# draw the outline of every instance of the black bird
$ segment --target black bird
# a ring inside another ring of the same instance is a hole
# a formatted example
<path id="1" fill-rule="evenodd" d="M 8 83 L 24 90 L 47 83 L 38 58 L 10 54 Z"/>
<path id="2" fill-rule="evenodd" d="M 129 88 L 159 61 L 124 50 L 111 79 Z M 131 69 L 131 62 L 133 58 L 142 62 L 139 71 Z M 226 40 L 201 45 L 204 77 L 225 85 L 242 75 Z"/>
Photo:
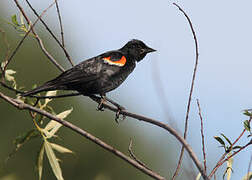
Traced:
<path id="1" fill-rule="evenodd" d="M 134 69 L 137 62 L 141 61 L 145 57 L 147 53 L 154 52 L 155 50 L 149 47 L 139 40 L 133 39 L 121 48 L 117 50 L 109 51 L 97 56 L 84 61 L 73 67 L 67 70 L 54 79 L 49 81 L 42 85 L 30 91 L 23 93 L 22 96 L 30 96 L 43 91 L 60 90 L 74 90 L 86 96 L 89 96 L 97 94 L 101 95 L 101 97 L 105 97 L 105 93 L 113 90 L 119 86 L 128 76 Z"/>

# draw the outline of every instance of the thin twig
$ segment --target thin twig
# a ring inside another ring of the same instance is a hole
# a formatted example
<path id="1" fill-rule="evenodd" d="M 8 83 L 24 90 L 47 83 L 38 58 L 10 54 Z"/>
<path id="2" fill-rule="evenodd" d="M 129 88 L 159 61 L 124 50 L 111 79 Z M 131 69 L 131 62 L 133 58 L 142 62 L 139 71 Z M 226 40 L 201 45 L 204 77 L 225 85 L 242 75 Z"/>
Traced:
<path id="1" fill-rule="evenodd" d="M 195 153 L 193 151 L 190 145 L 186 142 L 184 138 L 177 133 L 176 130 L 175 130 L 166 124 L 163 123 L 153 119 L 136 114 L 129 112 L 125 110 L 121 110 L 119 113 L 126 116 L 131 117 L 135 119 L 149 123 L 156 126 L 160 127 L 169 132 L 184 146 L 188 153 L 191 158 L 202 175 L 202 176 L 204 179 L 205 180 L 209 180 L 206 174 L 205 173 L 203 168 Z M 32 106 L 19 102 L 21 101 L 16 100 L 4 95 L 4 94 L 0 92 L 0 97 L 4 99 L 9 102 L 16 103 L 12 105 L 14 105 L 22 108 L 23 106 L 28 107 L 25 109 L 29 109 L 35 112 L 41 113 L 39 112 L 41 111 L 38 112 L 36 108 Z M 118 112 L 118 109 L 104 102 L 103 107 L 110 110 L 114 112 Z M 44 111 L 43 113 L 47 113 L 43 115 L 50 117 L 50 118 L 54 116 Z M 95 99 L 90 97 L 90 98 L 99 103 L 100 103 L 99 99 Z M 68 127 L 69 125 L 70 124 L 65 125 L 64 121 L 63 120 L 63 125 Z M 59 119 L 55 119 L 56 121 Z M 69 128 L 73 129 L 70 127 L 69 127 Z"/>
<path id="2" fill-rule="evenodd" d="M 128 112 L 124 110 L 121 110 L 119 113 L 123 115 L 137 119 L 141 121 L 144 121 L 152 124 L 162 128 L 166 130 L 172 134 L 185 148 L 188 152 L 193 161 L 202 175 L 204 179 L 207 179 L 207 177 L 196 155 L 193 151 L 189 144 L 185 141 L 183 137 L 182 137 L 177 133 L 175 129 L 172 128 L 166 124 L 163 123 L 150 118 L 145 117 L 143 116 Z M 113 106 L 112 106 L 105 103 L 104 102 L 103 107 L 108 109 L 112 111 L 117 113 L 118 111 L 118 109 Z M 17 93 L 22 93 L 21 91 L 14 89 L 6 85 L 5 83 L 1 82 L 0 82 L 3 86 Z M 90 96 L 90 98 L 99 104 L 100 104 L 100 101 L 102 99 L 95 96 Z M 45 98 L 50 98 L 50 96 L 45 96 Z M 34 98 L 40 98 L 40 96 L 36 97 Z"/>
<path id="3" fill-rule="evenodd" d="M 128 149 L 129 152 L 132 159 L 133 159 L 141 165 L 150 170 L 152 170 L 150 168 L 145 165 L 145 163 L 143 163 L 140 159 L 139 160 L 133 152 L 132 147 L 132 139 L 130 139 L 130 143 Z"/>
<path id="4" fill-rule="evenodd" d="M 207 175 L 206 167 L 207 169 L 206 162 L 206 153 L 205 148 L 204 135 L 203 120 L 202 116 L 201 109 L 199 101 L 199 99 L 197 99 L 197 103 L 199 114 L 199 115 L 201 122 L 201 131 L 202 145 L 203 159 L 204 165 L 204 169 Z"/>
<path id="5" fill-rule="evenodd" d="M 64 52 L 68 60 L 72 66 L 74 66 L 73 61 L 71 59 L 70 55 L 68 53 L 65 48 L 60 42 L 54 34 L 47 25 L 42 19 L 42 17 L 41 19 L 36 11 L 32 6 L 28 0 L 26 0 L 26 1 L 28 5 L 34 13 L 39 19 L 45 27 L 47 30 L 55 40 L 62 49 Z M 58 2 L 56 1 L 55 1 L 56 3 Z"/>
<path id="6" fill-rule="evenodd" d="M 34 23 L 32 24 L 30 24 L 30 26 L 29 30 L 25 33 L 24 37 L 20 40 L 17 46 L 14 50 L 10 57 L 6 62 L 6 64 L 4 68 L 4 72 L 5 72 L 8 65 L 10 63 L 14 56 L 17 52 L 23 43 L 25 39 L 29 34 L 38 21 L 39 19 L 40 18 L 36 19 Z M 41 17 L 45 14 L 47 10 L 53 6 L 55 2 L 54 2 L 43 11 L 39 17 Z"/>
<path id="7" fill-rule="evenodd" d="M 124 154 L 113 147 L 107 144 L 101 140 L 87 132 L 67 121 L 61 119 L 45 111 L 35 107 L 31 106 L 20 101 L 9 97 L 0 92 L 0 97 L 6 101 L 7 102 L 13 105 L 21 110 L 25 109 L 31 111 L 36 112 L 48 118 L 56 121 L 68 128 L 72 129 L 75 132 L 81 135 L 95 143 L 101 147 L 114 154 L 118 157 L 124 160 L 141 171 L 153 178 L 160 180 L 166 179 L 155 172 L 148 169 L 138 163 L 134 160 Z"/>
<path id="8" fill-rule="evenodd" d="M 20 93 L 21 95 L 23 92 L 13 88 L 7 85 L 4 81 L 4 80 L 3 78 L 0 82 L 1 85 L 6 88 L 16 93 L 16 94 Z"/>
<path id="9" fill-rule="evenodd" d="M 241 151 L 248 147 L 250 145 L 252 145 L 252 140 L 250 140 L 250 142 L 243 146 L 237 151 L 236 151 L 231 155 L 226 158 L 219 163 L 217 167 L 213 170 L 209 176 L 209 180 L 211 178 L 213 174 L 211 174 L 216 172 L 216 171 L 220 166 L 231 158 L 233 157 Z"/>
<path id="10" fill-rule="evenodd" d="M 213 169 L 208 177 L 209 177 L 209 179 L 214 175 L 217 170 L 225 161 L 224 159 L 228 153 L 229 152 L 225 152 L 221 157 L 214 168 Z M 244 134 L 246 131 L 246 129 L 244 128 L 240 135 L 238 137 L 232 144 L 230 147 L 231 151 L 232 150 L 232 146 L 233 148 L 234 146 L 240 139 Z M 252 119 L 252 117 L 250 117 L 249 122 L 250 123 Z M 231 155 L 230 157 L 232 157 Z"/>
<path id="11" fill-rule="evenodd" d="M 59 21 L 61 33 L 61 36 L 62 46 L 65 47 L 64 37 L 63 26 L 60 12 L 58 4 L 58 0 L 55 0 L 56 4 L 56 7 Z"/>
<path id="12" fill-rule="evenodd" d="M 137 119 L 141 121 L 144 121 L 152 124 L 162 128 L 166 130 L 172 134 L 178 141 L 180 141 L 183 146 L 185 146 L 185 147 L 188 152 L 190 156 L 201 173 L 203 177 L 206 176 L 202 167 L 196 155 L 193 151 L 189 144 L 176 132 L 177 131 L 166 124 L 165 124 L 156 120 L 139 115 L 132 113 L 128 112 L 125 110 L 121 110 L 119 113 L 123 115 Z M 113 106 L 106 104 L 108 103 L 103 103 L 103 107 L 108 109 L 112 111 L 117 113 L 118 111 L 118 109 Z M 3 86 L 17 93 L 24 93 L 20 91 L 6 85 L 5 83 L 1 82 L 0 82 Z M 88 97 L 91 98 L 91 99 L 99 104 L 100 104 L 101 98 L 97 97 L 94 95 Z M 34 98 L 53 98 L 55 97 L 45 96 L 34 96 Z M 70 94 L 68 95 L 72 95 L 74 94 Z M 60 95 L 58 96 L 62 96 L 64 95 Z M 76 95 L 78 95 L 77 92 Z"/>
<path id="13" fill-rule="evenodd" d="M 17 0 L 14 0 L 14 1 L 22 14 L 27 22 L 28 25 L 30 26 L 31 30 L 33 33 L 35 37 L 38 42 L 40 47 L 49 60 L 62 72 L 64 72 L 64 68 L 59 64 L 58 63 L 47 50 L 46 50 L 42 41 L 35 31 L 33 27 L 31 22 L 25 13 L 23 9 L 20 5 Z"/>
<path id="14" fill-rule="evenodd" d="M 187 136 L 188 125 L 188 123 L 190 108 L 192 95 L 194 87 L 194 84 L 196 76 L 197 69 L 198 63 L 198 59 L 199 55 L 198 50 L 198 44 L 196 34 L 193 27 L 192 23 L 189 17 L 181 7 L 175 3 L 172 4 L 174 5 L 183 13 L 187 20 L 190 26 L 190 28 L 192 32 L 195 44 L 195 49 L 196 57 L 194 69 L 193 74 L 190 91 L 187 107 L 187 109 L 185 121 L 184 138 L 185 140 Z M 181 164 L 182 164 L 183 157 L 184 151 L 184 147 L 182 147 L 181 150 L 179 160 L 177 166 L 177 167 L 174 174 L 172 179 L 174 180 L 177 176 L 179 172 Z"/>
<path id="15" fill-rule="evenodd" d="M 191 158 L 201 174 L 204 179 L 204 180 L 208 179 L 201 164 L 196 155 L 193 151 L 191 147 L 182 136 L 180 136 L 178 132 L 174 129 L 168 125 L 159 121 L 153 119 L 140 115 L 129 112 L 125 110 L 121 110 L 119 113 L 122 115 L 124 115 L 138 120 L 146 122 L 151 124 L 162 128 L 167 131 L 171 134 L 184 146 L 188 153 Z M 118 112 L 118 109 L 105 103 L 104 102 L 103 107 L 110 110 L 114 112 Z M 100 103 L 100 100 L 95 98 L 89 97 L 98 103 Z"/>

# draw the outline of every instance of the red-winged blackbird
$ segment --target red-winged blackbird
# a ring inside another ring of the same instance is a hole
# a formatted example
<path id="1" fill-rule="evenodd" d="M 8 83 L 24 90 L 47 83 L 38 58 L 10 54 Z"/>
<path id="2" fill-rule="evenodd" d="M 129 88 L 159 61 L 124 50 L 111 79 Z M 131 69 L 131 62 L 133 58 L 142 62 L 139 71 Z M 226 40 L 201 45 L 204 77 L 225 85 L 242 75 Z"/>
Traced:
<path id="1" fill-rule="evenodd" d="M 23 94 L 23 96 L 27 96 L 35 94 L 43 91 L 58 90 L 75 90 L 87 96 L 89 95 L 96 94 L 104 95 L 108 92 L 118 87 L 128 76 L 134 69 L 137 62 L 141 61 L 146 55 L 148 53 L 155 51 L 155 50 L 145 45 L 142 41 L 133 39 L 120 49 L 106 52 L 98 56 L 89 59 L 84 61 L 77 65 L 67 70 L 54 79 L 47 82 L 45 84 Z"/>
<path id="2" fill-rule="evenodd" d="M 99 94 L 104 98 L 106 93 L 118 87 L 128 76 L 134 69 L 137 62 L 141 61 L 146 55 L 148 53 L 155 51 L 155 50 L 145 45 L 142 41 L 133 39 L 120 49 L 106 52 L 98 56 L 89 59 L 84 61 L 77 65 L 67 70 L 54 79 L 47 82 L 45 84 L 23 94 L 21 96 L 29 96 L 43 91 L 58 90 L 74 90 L 86 96 L 94 95 L 95 94 Z"/>

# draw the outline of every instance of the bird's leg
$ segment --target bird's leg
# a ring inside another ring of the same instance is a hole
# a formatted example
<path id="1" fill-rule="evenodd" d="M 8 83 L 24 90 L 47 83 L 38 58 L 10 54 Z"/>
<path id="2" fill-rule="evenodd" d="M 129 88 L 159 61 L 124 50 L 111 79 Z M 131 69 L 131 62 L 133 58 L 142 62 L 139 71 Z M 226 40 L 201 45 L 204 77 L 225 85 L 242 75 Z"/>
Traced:
<path id="1" fill-rule="evenodd" d="M 101 97 L 99 97 L 95 95 L 91 94 L 92 95 L 85 95 L 87 96 L 91 97 L 90 98 L 98 103 L 97 109 L 95 110 L 99 111 L 103 111 L 104 109 L 103 110 L 103 105 L 106 100 Z"/>
<path id="2" fill-rule="evenodd" d="M 116 109 L 118 109 L 116 113 L 115 120 L 118 124 L 119 123 L 118 119 L 119 119 L 120 114 L 122 110 L 125 110 L 125 108 L 116 102 L 108 98 L 104 95 L 101 95 L 102 99 L 104 99 L 112 104 L 118 108 Z M 123 115 L 123 119 L 122 119 L 123 121 L 126 117 L 127 116 Z"/>
<path id="3" fill-rule="evenodd" d="M 106 100 L 103 96 L 101 96 L 100 101 L 100 102 L 97 107 L 97 110 L 100 111 L 104 111 L 103 103 L 104 104 Z"/>

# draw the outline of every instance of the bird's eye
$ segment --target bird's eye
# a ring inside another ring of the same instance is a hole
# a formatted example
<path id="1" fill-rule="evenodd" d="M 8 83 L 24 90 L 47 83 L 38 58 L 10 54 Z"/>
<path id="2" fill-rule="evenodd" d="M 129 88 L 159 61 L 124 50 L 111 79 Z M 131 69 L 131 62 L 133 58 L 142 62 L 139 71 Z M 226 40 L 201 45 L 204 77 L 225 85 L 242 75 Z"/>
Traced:
<path id="1" fill-rule="evenodd" d="M 140 52 L 142 55 L 145 51 L 145 49 L 141 49 Z"/>

